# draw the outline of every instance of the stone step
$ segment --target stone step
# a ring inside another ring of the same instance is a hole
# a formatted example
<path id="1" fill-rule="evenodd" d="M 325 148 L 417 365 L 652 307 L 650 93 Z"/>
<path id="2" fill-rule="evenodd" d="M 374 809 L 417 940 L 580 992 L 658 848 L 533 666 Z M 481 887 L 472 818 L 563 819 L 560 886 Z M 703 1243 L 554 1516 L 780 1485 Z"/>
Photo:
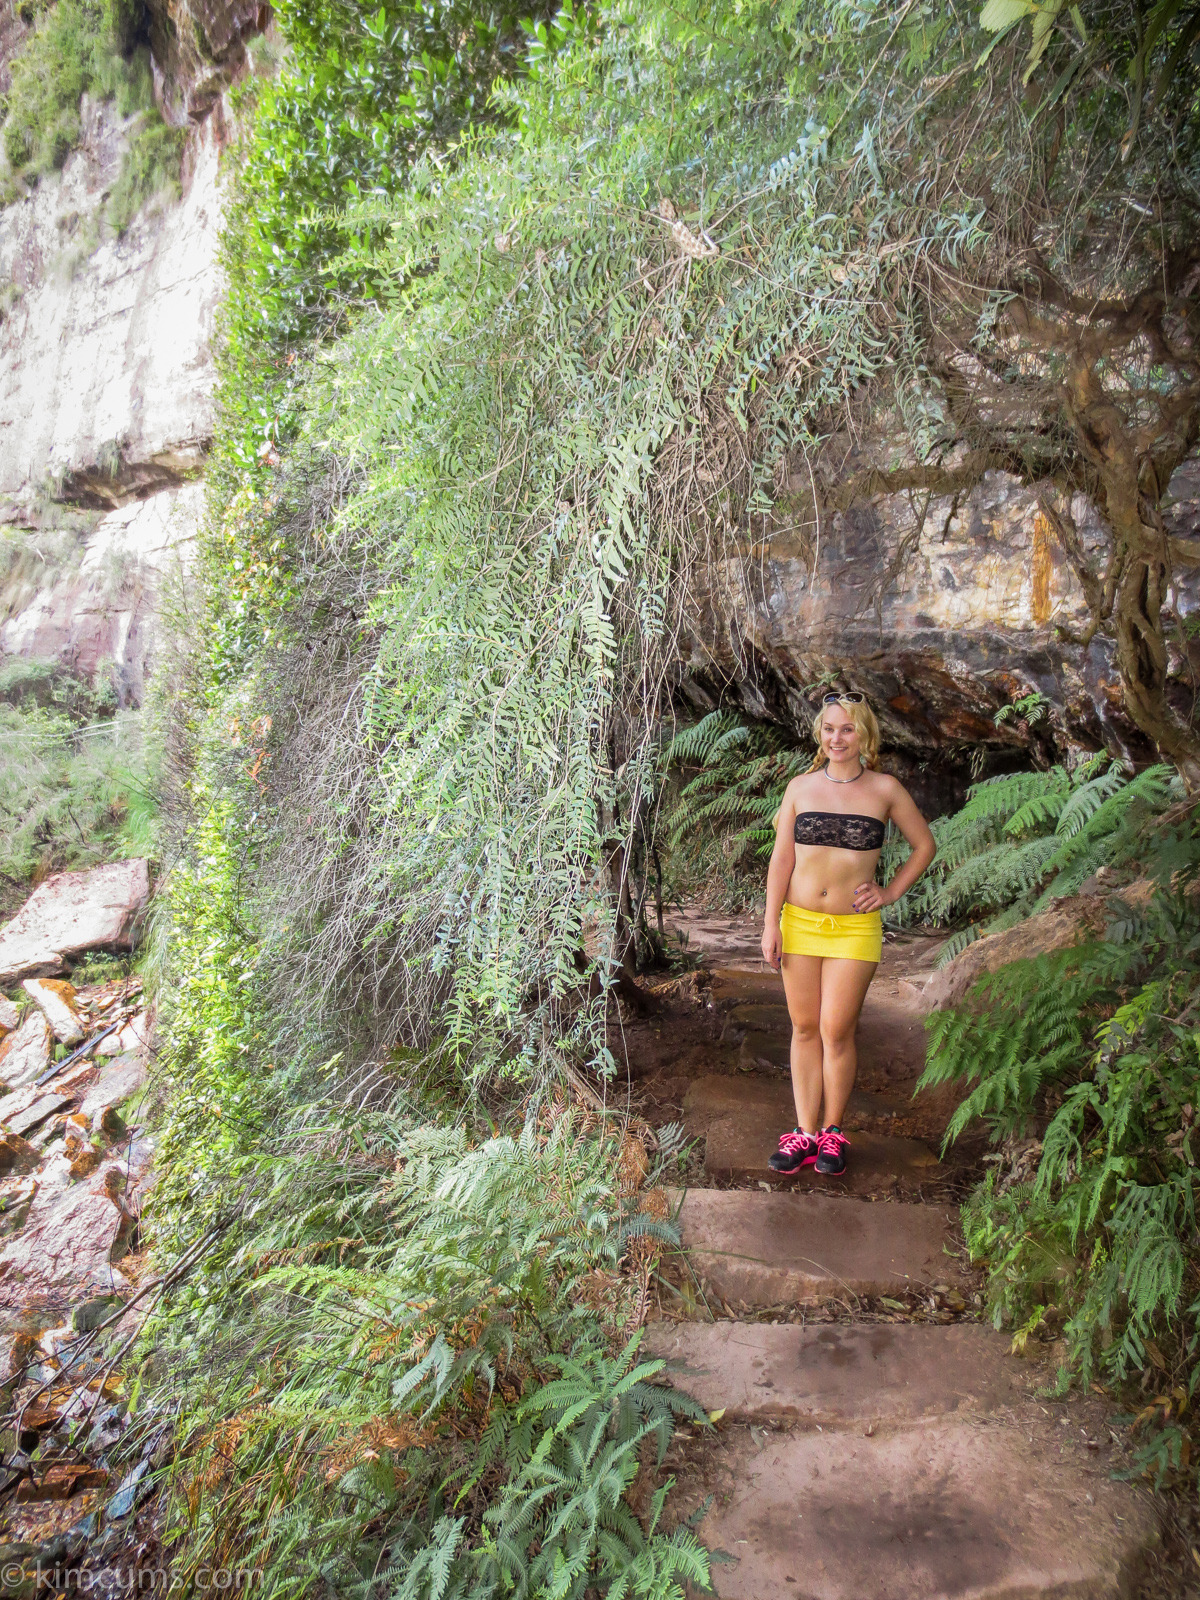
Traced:
<path id="1" fill-rule="evenodd" d="M 786 1003 L 780 998 L 776 1004 L 757 1000 L 747 1001 L 734 1005 L 729 1012 L 730 1019 L 738 1026 L 771 1035 L 778 1034 L 786 1041 L 790 1039 L 791 1023 Z"/>
<path id="2" fill-rule="evenodd" d="M 787 1434 L 738 1429 L 707 1455 L 703 1480 L 693 1486 L 682 1471 L 673 1504 L 698 1505 L 711 1494 L 711 1508 L 696 1525 L 699 1538 L 718 1556 L 711 1573 L 719 1600 L 760 1600 L 768 1594 L 803 1600 L 1125 1600 L 1144 1553 L 1157 1539 L 1157 1519 L 1145 1493 L 1108 1479 L 1106 1464 L 1093 1460 L 1047 1418 L 1024 1413 L 1015 1418 L 947 1418 L 918 1422 L 890 1432 L 797 1430 Z"/>
<path id="3" fill-rule="evenodd" d="M 766 1004 L 782 1004 L 782 980 L 779 974 L 762 962 L 748 963 L 737 965 L 716 965 L 711 967 L 711 990 L 713 998 L 719 1002 L 758 1002 Z"/>
<path id="4" fill-rule="evenodd" d="M 642 1349 L 671 1363 L 667 1375 L 673 1385 L 711 1410 L 723 1409 L 730 1421 L 781 1418 L 827 1428 L 867 1422 L 883 1426 L 963 1412 L 993 1412 L 1027 1398 L 1029 1367 L 1008 1354 L 1008 1341 L 987 1328 L 969 1323 L 953 1325 L 862 1323 L 802 1327 L 721 1321 L 713 1323 L 651 1324 Z"/>
<path id="5" fill-rule="evenodd" d="M 919 1141 L 855 1129 L 855 1117 L 866 1114 L 877 1117 L 890 1111 L 880 1095 L 856 1091 L 847 1109 L 846 1128 L 852 1144 L 846 1173 L 840 1177 L 820 1176 L 810 1167 L 791 1177 L 775 1175 L 766 1164 L 778 1145 L 779 1134 L 792 1125 L 795 1116 L 790 1077 L 771 1078 L 743 1075 L 706 1077 L 693 1083 L 683 1101 L 685 1129 L 693 1137 L 706 1137 L 705 1169 L 716 1180 L 756 1179 L 779 1187 L 853 1194 L 875 1192 L 901 1182 L 910 1188 L 938 1177 L 943 1171 L 933 1150 Z"/>
<path id="6" fill-rule="evenodd" d="M 954 1245 L 957 1208 L 907 1203 L 872 1203 L 808 1194 L 691 1188 L 683 1195 L 677 1216 L 693 1270 L 725 1303 L 762 1307 L 847 1295 L 892 1295 L 937 1284 L 962 1285 L 971 1280 L 956 1256 L 946 1252 Z"/>

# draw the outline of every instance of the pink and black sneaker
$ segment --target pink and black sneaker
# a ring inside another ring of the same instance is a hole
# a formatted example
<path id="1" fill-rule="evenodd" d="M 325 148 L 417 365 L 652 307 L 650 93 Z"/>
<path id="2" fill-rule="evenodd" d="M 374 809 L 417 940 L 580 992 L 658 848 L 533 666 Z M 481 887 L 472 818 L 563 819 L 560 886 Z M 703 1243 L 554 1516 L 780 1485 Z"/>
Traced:
<path id="1" fill-rule="evenodd" d="M 817 1137 L 817 1154 L 815 1162 L 815 1169 L 817 1173 L 825 1175 L 840 1175 L 846 1171 L 846 1153 L 849 1148 L 849 1141 L 837 1126 L 832 1125 L 820 1131 Z"/>
<path id="2" fill-rule="evenodd" d="M 795 1174 L 806 1166 L 813 1165 L 818 1159 L 819 1145 L 818 1136 L 796 1130 L 782 1134 L 777 1151 L 769 1158 L 768 1166 L 775 1172 L 787 1175 Z"/>

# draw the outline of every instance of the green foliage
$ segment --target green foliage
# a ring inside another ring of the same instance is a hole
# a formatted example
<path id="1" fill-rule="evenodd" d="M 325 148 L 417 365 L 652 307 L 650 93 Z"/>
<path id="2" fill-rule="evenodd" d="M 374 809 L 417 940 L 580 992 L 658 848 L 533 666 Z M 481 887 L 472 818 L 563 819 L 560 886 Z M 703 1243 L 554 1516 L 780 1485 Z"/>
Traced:
<path id="1" fill-rule="evenodd" d="M 669 857 L 667 869 L 674 892 L 720 898 L 723 904 L 739 904 L 761 892 L 762 857 L 769 855 L 775 837 L 771 823 L 788 782 L 811 765 L 812 753 L 795 750 L 793 737 L 773 723 L 754 722 L 731 710 L 717 709 L 676 733 L 662 753 L 663 766 L 679 772 L 678 784 L 663 811 L 662 826 Z"/>
<path id="2" fill-rule="evenodd" d="M 105 214 L 108 222 L 120 234 L 126 230 L 141 210 L 154 198 L 175 199 L 180 195 L 180 170 L 185 134 L 184 130 L 171 127 L 159 118 L 151 118 L 143 122 L 133 133 L 118 179 L 110 195 Z"/>
<path id="3" fill-rule="evenodd" d="M 346 209 L 369 197 L 396 194 L 421 151 L 448 151 L 470 122 L 488 121 L 491 85 L 521 69 L 525 44 L 522 22 L 549 18 L 551 7 L 469 6 L 458 0 L 420 6 L 390 0 L 376 11 L 347 0 L 312 5 L 285 0 L 275 17 L 289 47 L 275 79 L 257 80 L 248 91 L 253 119 L 225 241 L 225 267 L 229 288 L 224 308 L 227 446 L 240 469 L 253 465 L 257 449 L 280 436 L 279 412 L 289 387 L 286 359 L 301 344 L 389 296 L 388 272 L 371 257 L 378 229 L 349 217 Z"/>
<path id="4" fill-rule="evenodd" d="M 167 882 L 172 982 L 163 994 L 163 1025 L 168 1044 L 159 1081 L 164 1110 L 157 1149 L 163 1172 L 158 1189 L 165 1215 L 174 1213 L 190 1238 L 207 1226 L 245 1181 L 255 1150 L 286 1092 L 283 1079 L 254 1047 L 257 1025 L 254 984 L 257 946 L 243 919 L 247 873 L 254 865 L 230 808 L 213 798 L 203 812 L 192 857 L 177 864 Z"/>
<path id="5" fill-rule="evenodd" d="M 1196 1249 L 1196 1035 L 1192 1018 L 1200 987 L 1200 923 L 1195 896 L 1200 840 L 1193 834 L 1154 839 L 1155 895 L 1143 913 L 1114 900 L 1106 942 L 1013 964 L 979 985 L 968 1008 L 931 1017 L 929 1062 L 923 1085 L 959 1079 L 974 1085 L 951 1122 L 949 1140 L 982 1115 L 1003 1147 L 999 1166 L 963 1213 L 969 1247 L 989 1268 L 989 1297 L 996 1323 L 1020 1330 L 1044 1325 L 1060 1331 L 1067 1347 L 1063 1375 L 1127 1385 L 1134 1377 L 1165 1392 L 1140 1417 L 1148 1429 L 1141 1462 L 1160 1476 L 1188 1462 L 1182 1434 L 1163 1425 L 1193 1397 L 1200 1377 L 1200 1264 Z"/>
<path id="6" fill-rule="evenodd" d="M 0 667 L 0 918 L 12 914 L 36 882 L 51 872 L 96 865 L 115 856 L 150 853 L 157 809 L 145 752 L 140 712 L 115 712 L 101 695 L 48 664 L 15 659 Z"/>
<path id="7" fill-rule="evenodd" d="M 1073 894 L 1102 867 L 1113 867 L 1138 855 L 1147 825 L 1183 792 L 1173 768 L 1155 765 L 1131 778 L 1124 766 L 1102 754 L 1079 763 L 1071 772 L 1058 765 L 1047 771 L 1020 772 L 988 779 L 972 786 L 960 811 L 931 825 L 939 848 L 935 864 L 892 914 L 896 922 L 930 921 L 944 927 L 969 916 L 972 920 L 948 940 L 938 958 L 942 965 L 982 934 L 1000 931 L 1045 908 L 1053 898 Z"/>
<path id="8" fill-rule="evenodd" d="M 35 29 L 11 63 L 11 86 L 4 100 L 3 143 L 10 173 L 5 204 L 23 193 L 10 174 L 29 184 L 62 166 L 80 138 L 80 99 L 85 92 L 114 102 L 120 117 L 138 117 L 104 215 L 120 235 L 147 202 L 159 195 L 177 196 L 184 130 L 168 127 L 155 108 L 150 53 L 144 39 L 147 23 L 144 8 L 134 0 L 55 0 L 38 13 Z M 72 262 L 81 254 L 78 242 L 71 254 Z"/>
<path id="9" fill-rule="evenodd" d="M 1010 720 L 1014 721 L 1023 728 L 1027 729 L 1045 721 L 1049 707 L 1049 701 L 1041 692 L 1036 690 L 998 709 L 993 720 L 998 727 Z"/>
<path id="10" fill-rule="evenodd" d="M 676 1416 L 707 1422 L 695 1403 L 652 1382 L 662 1362 L 638 1362 L 636 1324 L 651 1242 L 676 1235 L 613 1183 L 617 1146 L 606 1130 L 559 1110 L 532 1108 L 517 1134 L 473 1141 L 465 1129 L 438 1128 L 402 1112 L 330 1112 L 329 1102 L 305 1104 L 294 1095 L 286 1118 L 263 1129 L 239 1174 L 244 1227 L 212 1212 L 198 1219 L 169 1197 L 155 1198 L 156 1213 L 195 1229 L 226 1226 L 198 1274 L 180 1288 L 158 1328 L 160 1355 L 186 1362 L 187 1391 L 170 1382 L 187 1442 L 174 1471 L 175 1572 L 183 1580 L 212 1564 L 263 1567 L 265 1595 L 304 1595 L 320 1582 L 331 1594 L 583 1594 L 589 1586 L 652 1600 L 680 1596 L 682 1579 L 704 1583 L 707 1559 L 688 1529 L 666 1536 L 656 1526 L 664 1485 L 644 1529 L 622 1499 L 652 1440 L 661 1459 Z M 221 1166 L 196 1128 L 194 1161 L 211 1173 Z"/>
<path id="11" fill-rule="evenodd" d="M 610 1070 L 603 1005 L 645 893 L 658 738 L 692 568 L 766 528 L 787 463 L 869 398 L 895 405 L 925 462 L 950 448 L 958 390 L 935 371 L 939 318 L 954 314 L 959 345 L 1016 372 L 995 334 L 1000 292 L 971 289 L 972 274 L 1023 272 L 1026 219 L 1040 196 L 1049 138 L 1018 99 L 974 77 L 978 31 L 927 10 L 909 20 L 833 5 L 743 8 L 612 8 L 544 23 L 477 115 L 510 22 L 497 15 L 477 35 L 460 12 L 282 11 L 292 60 L 254 95 L 225 256 L 230 278 L 212 512 L 202 555 L 205 610 L 182 681 L 179 835 L 156 1228 L 166 1246 L 212 1241 L 157 1333 L 186 1375 L 176 1510 L 178 1567 L 263 1565 L 275 1593 L 364 1592 L 380 1570 L 407 1594 L 596 1589 L 663 1595 L 704 1571 L 694 1545 L 636 1528 L 622 1503 L 641 1442 L 663 1434 L 663 1406 L 629 1348 L 656 1229 L 614 1180 L 616 1143 L 605 1126 L 560 1136 L 540 1114 L 565 1072 Z M 1093 216 L 1142 240 L 1129 196 L 1178 190 L 1185 140 L 1098 184 Z M 1069 117 L 1062 167 L 1077 186 L 1114 115 L 1102 100 Z M 1135 269 L 1101 251 L 1095 295 L 1118 294 Z M 413 44 L 424 26 L 448 29 L 442 64 L 431 68 Z M 1063 228 L 1044 242 L 1055 265 L 1073 249 Z M 514 1092 L 532 1103 L 519 1134 L 511 1129 Z M 1174 246 L 1155 215 L 1154 260 Z"/>
<path id="12" fill-rule="evenodd" d="M 718 709 L 674 736 L 662 758 L 669 765 L 702 769 L 683 788 L 665 820 L 667 842 L 675 850 L 701 826 L 711 835 L 714 826 L 722 828 L 742 821 L 737 840 L 758 845 L 758 854 L 769 854 L 774 834 L 770 824 L 790 780 L 812 766 L 812 753 L 789 748 L 794 742 L 785 730 L 769 723 L 752 723 L 735 712 Z"/>
<path id="13" fill-rule="evenodd" d="M 1127 159 L 1137 138 L 1145 109 L 1161 114 L 1168 106 L 1174 89 L 1194 102 L 1195 81 L 1188 73 L 1195 44 L 1200 35 L 1200 6 L 1180 0 L 1159 0 L 1146 12 L 1132 13 L 1123 5 L 1093 3 L 1085 6 L 1057 0 L 1035 5 L 1034 0 L 988 0 L 979 16 L 981 26 L 995 35 L 980 61 L 1003 39 L 1030 21 L 1030 48 L 1021 80 L 1027 84 L 1046 60 L 1048 81 L 1042 105 L 1047 110 L 1058 104 L 1076 77 L 1094 76 L 1128 80 L 1131 86 L 1129 123 L 1120 144 L 1122 158 Z"/>
<path id="14" fill-rule="evenodd" d="M 367 95 L 365 66 L 393 35 L 316 68 L 317 40 L 297 18 L 298 73 L 263 91 L 227 256 L 235 294 L 223 364 L 223 430 L 215 475 L 220 531 L 208 550 L 211 760 L 259 772 L 244 801 L 261 834 L 269 982 L 300 1019 L 372 1013 L 417 1049 L 448 1035 L 469 1071 L 542 1069 L 565 1044 L 605 1063 L 594 1020 L 571 1009 L 586 929 L 599 925 L 604 974 L 626 959 L 624 888 L 636 911 L 645 880 L 638 854 L 653 790 L 650 736 L 689 563 L 772 514 L 780 466 L 873 384 L 929 421 L 942 406 L 920 331 L 949 307 L 990 338 L 986 295 L 965 310 L 954 286 L 986 261 L 1017 219 L 978 200 L 1009 184 L 993 158 L 1031 160 L 1019 102 L 997 92 L 992 116 L 978 118 L 973 27 L 937 35 L 946 71 L 926 90 L 927 36 L 913 33 L 874 85 L 895 28 L 836 6 L 747 12 L 727 31 L 718 12 L 604 13 L 587 26 L 565 12 L 530 54 L 529 78 L 498 86 L 493 103 L 510 122 L 427 151 L 402 192 L 360 198 L 337 214 L 341 254 L 323 258 L 340 336 L 311 360 L 282 344 L 313 326 L 289 273 L 299 245 L 261 233 L 272 212 L 261 184 L 295 201 L 289 224 L 309 226 L 306 182 L 340 203 L 333 146 L 282 182 L 276 149 L 292 149 L 279 120 L 294 93 L 297 137 L 312 138 L 319 95 Z M 917 132 L 958 119 L 977 132 L 949 164 Z M 228 752 L 223 729 L 269 720 L 271 733 Z M 1008 874 L 1014 893 L 1031 894 L 1040 842 Z M 274 281 L 300 321 L 275 327 Z M 359 149 L 358 122 L 346 112 L 346 151 Z M 372 288 L 337 302 L 338 284 Z M 393 75 L 412 71 L 398 43 Z"/>
<path id="15" fill-rule="evenodd" d="M 10 167 L 29 181 L 61 167 L 80 137 L 79 102 L 85 91 L 115 100 L 122 116 L 153 107 L 148 50 L 134 47 L 137 25 L 132 9 L 102 0 L 56 0 L 38 14 L 34 32 L 11 62 L 11 84 L 5 100 L 4 147 Z"/>

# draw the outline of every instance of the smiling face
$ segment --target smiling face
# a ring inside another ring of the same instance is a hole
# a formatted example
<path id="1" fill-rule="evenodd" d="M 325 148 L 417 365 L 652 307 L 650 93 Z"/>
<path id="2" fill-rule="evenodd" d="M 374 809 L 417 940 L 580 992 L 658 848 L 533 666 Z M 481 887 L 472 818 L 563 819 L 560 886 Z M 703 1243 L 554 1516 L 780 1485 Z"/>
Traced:
<path id="1" fill-rule="evenodd" d="M 858 760 L 860 756 L 860 737 L 859 732 L 846 707 L 832 703 L 823 710 L 820 727 L 820 746 L 828 761 L 835 763 L 843 763 Z"/>

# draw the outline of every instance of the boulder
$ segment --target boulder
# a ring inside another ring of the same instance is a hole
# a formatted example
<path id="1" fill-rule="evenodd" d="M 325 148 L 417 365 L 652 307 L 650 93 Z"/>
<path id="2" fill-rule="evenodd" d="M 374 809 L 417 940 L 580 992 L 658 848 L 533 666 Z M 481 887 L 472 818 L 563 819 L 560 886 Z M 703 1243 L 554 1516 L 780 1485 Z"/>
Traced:
<path id="1" fill-rule="evenodd" d="M 97 1296 L 76 1306 L 71 1315 L 70 1324 L 73 1331 L 77 1333 L 84 1333 L 92 1331 L 118 1311 L 124 1303 L 123 1297 L 109 1294 Z"/>
<path id="2" fill-rule="evenodd" d="M 0 1079 L 12 1092 L 32 1083 L 49 1067 L 52 1043 L 51 1027 L 41 1010 L 32 1010 L 18 1029 L 0 1042 Z"/>
<path id="3" fill-rule="evenodd" d="M 35 1080 L 0 1099 L 0 1124 L 10 1124 L 13 1117 L 26 1110 L 47 1092 L 44 1087 L 40 1087 Z M 65 1071 L 57 1074 L 54 1081 L 54 1091 L 65 1095 L 68 1090 L 76 1090 L 81 1081 L 95 1073 L 95 1065 L 86 1059 Z"/>
<path id="4" fill-rule="evenodd" d="M 88 1090 L 80 1105 L 80 1113 L 89 1120 L 110 1109 L 119 1106 L 129 1099 L 144 1085 L 147 1075 L 147 1068 L 139 1055 L 123 1055 L 103 1069 L 98 1082 Z"/>
<path id="5" fill-rule="evenodd" d="M 23 1225 L 34 1197 L 43 1186 L 40 1172 L 35 1172 L 20 1174 L 0 1180 L 0 1237 L 16 1234 Z"/>
<path id="6" fill-rule="evenodd" d="M 40 1158 L 39 1153 L 19 1135 L 11 1132 L 0 1134 L 0 1174 L 7 1176 L 27 1173 L 39 1164 Z"/>
<path id="7" fill-rule="evenodd" d="M 8 1126 L 9 1130 L 24 1138 L 71 1104 L 71 1096 L 55 1092 L 50 1092 L 41 1096 L 27 1109 L 16 1114 L 9 1119 Z"/>
<path id="8" fill-rule="evenodd" d="M 20 1014 L 16 1004 L 0 994 L 0 1040 L 9 1033 L 15 1031 L 19 1024 Z"/>
<path id="9" fill-rule="evenodd" d="M 73 1180 L 79 1180 L 89 1175 L 99 1167 L 103 1158 L 102 1152 L 90 1144 L 79 1148 L 77 1153 L 73 1154 L 70 1161 L 70 1175 Z"/>
<path id="10" fill-rule="evenodd" d="M 959 1006 L 976 981 L 1012 962 L 1027 959 L 1079 944 L 1103 932 L 1107 907 L 1100 896 L 1076 896 L 1067 899 L 1005 931 L 979 938 L 927 981 L 921 995 L 922 1006 L 927 1012 Z"/>
<path id="11" fill-rule="evenodd" d="M 111 863 L 91 871 L 57 874 L 46 880 L 0 933 L 0 986 L 28 977 L 62 975 L 71 958 L 93 949 L 130 950 L 136 942 L 136 924 L 149 896 L 148 862 L 142 858 Z"/>
<path id="12" fill-rule="evenodd" d="M 93 1139 L 104 1139 L 113 1143 L 123 1140 L 127 1135 L 127 1126 L 120 1114 L 113 1106 L 104 1106 L 97 1109 L 93 1114 L 90 1125 L 90 1131 Z"/>
<path id="13" fill-rule="evenodd" d="M 85 1035 L 84 1024 L 75 1005 L 75 992 L 71 984 L 63 980 L 43 979 L 26 979 L 22 985 L 25 991 L 44 1014 L 57 1041 L 70 1047 L 80 1043 Z"/>
<path id="14" fill-rule="evenodd" d="M 0 1311 L 15 1312 L 36 1304 L 45 1311 L 66 1313 L 70 1307 L 125 1287 L 125 1281 L 112 1265 L 114 1250 L 128 1234 L 133 1214 L 125 1195 L 137 1185 L 151 1158 L 150 1144 L 138 1141 L 128 1152 L 129 1180 L 125 1180 L 125 1160 L 106 1162 L 97 1174 L 63 1189 L 36 1194 L 23 1229 L 0 1248 Z"/>

